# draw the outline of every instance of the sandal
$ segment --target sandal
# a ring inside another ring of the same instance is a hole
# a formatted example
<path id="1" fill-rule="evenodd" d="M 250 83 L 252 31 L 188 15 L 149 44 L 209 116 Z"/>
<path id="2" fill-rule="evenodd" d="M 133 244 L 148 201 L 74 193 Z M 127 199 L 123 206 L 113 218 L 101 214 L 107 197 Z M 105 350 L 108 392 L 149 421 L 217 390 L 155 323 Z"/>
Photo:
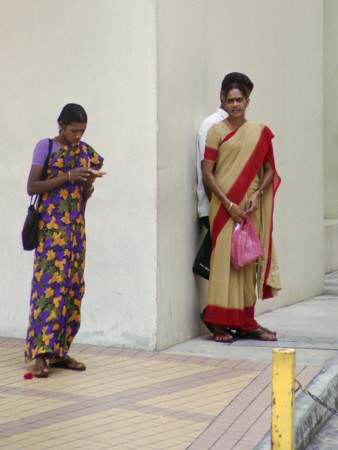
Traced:
<path id="1" fill-rule="evenodd" d="M 269 334 L 276 336 L 277 334 L 277 332 L 275 331 L 270 330 L 266 327 L 264 327 L 259 324 L 258 323 L 259 328 L 260 328 L 265 331 Z"/>
<path id="2" fill-rule="evenodd" d="M 50 367 L 56 368 L 60 368 L 65 369 L 77 371 L 82 371 L 86 370 L 86 366 L 82 363 L 77 361 L 69 356 L 68 356 L 64 358 L 56 358 L 50 361 Z"/>
<path id="3" fill-rule="evenodd" d="M 222 333 L 215 333 L 214 335 L 214 339 L 216 342 L 227 343 L 232 343 L 234 339 L 232 335 L 230 333 L 226 332 Z"/>
<path id="4" fill-rule="evenodd" d="M 213 335 L 214 339 L 216 342 L 229 343 L 233 342 L 234 338 L 232 332 L 226 328 L 219 327 L 209 323 L 204 322 L 206 309 L 204 309 L 201 314 L 200 317 L 204 324 L 209 330 Z"/>
<path id="5" fill-rule="evenodd" d="M 247 339 L 252 339 L 266 341 L 277 341 L 276 335 L 272 334 L 262 327 L 259 326 L 257 329 L 253 330 L 237 330 L 236 336 L 240 338 Z"/>
<path id="6" fill-rule="evenodd" d="M 48 365 L 46 359 L 46 357 L 41 355 L 36 357 L 36 360 L 35 365 L 32 370 L 32 373 L 34 377 L 41 378 L 47 378 L 49 375 L 49 370 Z"/>
<path id="7" fill-rule="evenodd" d="M 229 343 L 233 342 L 234 339 L 232 334 L 230 330 L 227 328 L 219 326 L 214 326 L 214 332 L 213 330 L 214 339 L 216 342 Z"/>

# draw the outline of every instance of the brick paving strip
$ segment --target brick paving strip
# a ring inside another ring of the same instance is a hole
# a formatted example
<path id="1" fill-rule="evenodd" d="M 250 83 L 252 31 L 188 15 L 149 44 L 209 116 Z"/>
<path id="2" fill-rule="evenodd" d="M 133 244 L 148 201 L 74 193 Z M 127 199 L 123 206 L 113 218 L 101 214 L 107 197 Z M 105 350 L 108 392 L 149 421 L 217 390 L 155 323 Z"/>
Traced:
<path id="1" fill-rule="evenodd" d="M 116 448 L 120 450 L 129 448 L 160 449 L 244 449 L 253 448 L 262 438 L 270 427 L 271 379 L 271 365 L 257 362 L 229 360 L 194 356 L 79 345 L 74 343 L 72 355 L 87 363 L 87 371 L 79 373 L 52 368 L 48 379 L 23 380 L 24 373 L 29 370 L 23 361 L 24 341 L 16 339 L 0 339 L 0 448 L 27 449 L 66 448 Z M 297 378 L 306 386 L 322 367 L 297 367 Z"/>

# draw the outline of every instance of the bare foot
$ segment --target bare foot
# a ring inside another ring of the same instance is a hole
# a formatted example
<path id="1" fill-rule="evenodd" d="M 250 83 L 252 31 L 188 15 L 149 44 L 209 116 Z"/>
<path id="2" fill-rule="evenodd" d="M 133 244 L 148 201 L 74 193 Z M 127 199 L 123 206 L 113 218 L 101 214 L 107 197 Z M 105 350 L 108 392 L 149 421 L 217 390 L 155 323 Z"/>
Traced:
<path id="1" fill-rule="evenodd" d="M 266 341 L 277 341 L 276 335 L 274 334 L 270 334 L 272 333 L 265 330 L 267 329 L 260 327 L 256 328 L 258 329 L 252 330 L 237 330 L 237 336 L 244 339 L 252 339 Z"/>
<path id="2" fill-rule="evenodd" d="M 233 337 L 231 333 L 230 333 L 228 329 L 221 327 L 215 326 L 214 329 L 214 340 L 217 342 L 229 343 L 233 341 Z"/>
<path id="3" fill-rule="evenodd" d="M 33 368 L 32 372 L 34 376 L 35 377 L 40 378 L 44 378 L 48 377 L 49 373 L 49 368 L 47 362 L 46 357 L 42 355 L 38 355 L 36 358 L 35 366 Z"/>

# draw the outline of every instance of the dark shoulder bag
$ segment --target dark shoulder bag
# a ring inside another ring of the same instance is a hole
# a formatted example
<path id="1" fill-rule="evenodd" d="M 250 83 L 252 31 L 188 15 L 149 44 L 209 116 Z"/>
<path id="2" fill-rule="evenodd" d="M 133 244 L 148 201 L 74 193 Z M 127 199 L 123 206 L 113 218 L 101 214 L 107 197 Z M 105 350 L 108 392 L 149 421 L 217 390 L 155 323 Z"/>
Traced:
<path id="1" fill-rule="evenodd" d="M 33 196 L 31 196 L 30 206 L 29 207 L 27 216 L 25 220 L 22 232 L 22 242 L 24 250 L 32 250 L 36 248 L 38 244 L 38 223 L 40 219 L 40 214 L 37 209 L 40 203 L 40 196 L 38 193 L 33 200 Z M 44 180 L 47 175 L 47 170 L 52 148 L 52 141 L 50 138 L 49 141 L 48 154 L 44 164 L 42 175 L 41 179 Z M 37 202 L 38 197 L 39 201 Z"/>

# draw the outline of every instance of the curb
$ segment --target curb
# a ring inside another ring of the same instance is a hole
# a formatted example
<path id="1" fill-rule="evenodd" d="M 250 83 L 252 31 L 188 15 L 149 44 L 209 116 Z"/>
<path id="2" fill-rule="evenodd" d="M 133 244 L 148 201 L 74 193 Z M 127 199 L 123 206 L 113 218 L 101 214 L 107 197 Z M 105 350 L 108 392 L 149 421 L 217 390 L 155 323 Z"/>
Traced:
<path id="1" fill-rule="evenodd" d="M 330 411 L 321 405 L 302 391 L 296 399 L 295 410 L 295 414 L 294 433 L 295 437 L 294 450 L 303 450 L 314 438 L 327 421 L 332 415 Z M 331 407 L 336 409 L 338 405 L 338 398 L 336 394 L 338 390 L 338 366 L 325 367 L 311 382 L 307 388 L 309 391 Z M 266 450 L 271 448 L 271 437 L 269 431 L 255 448 L 254 446 L 254 450 Z"/>

